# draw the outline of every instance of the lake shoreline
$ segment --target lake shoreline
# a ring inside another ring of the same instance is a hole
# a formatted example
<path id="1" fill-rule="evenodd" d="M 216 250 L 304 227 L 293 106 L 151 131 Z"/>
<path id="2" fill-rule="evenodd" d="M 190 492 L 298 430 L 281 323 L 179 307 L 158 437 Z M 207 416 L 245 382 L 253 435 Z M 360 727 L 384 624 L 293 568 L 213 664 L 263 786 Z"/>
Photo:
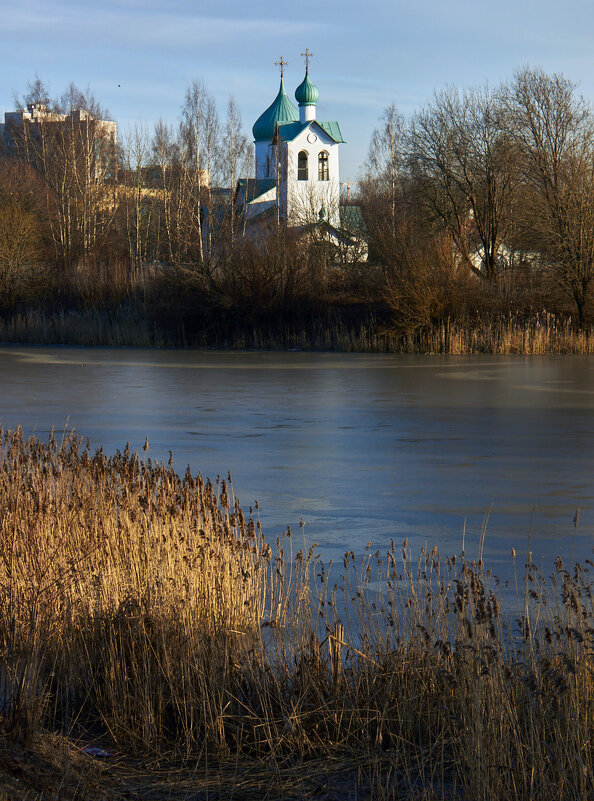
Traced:
<path id="1" fill-rule="evenodd" d="M 313 319 L 305 325 L 251 325 L 237 328 L 225 323 L 218 327 L 211 321 L 204 327 L 196 320 L 166 326 L 148 319 L 139 308 L 124 306 L 111 311 L 92 309 L 49 313 L 41 309 L 30 309 L 0 318 L 0 344 L 76 345 L 102 347 L 206 348 L 225 350 L 265 350 L 317 352 L 466 355 L 505 355 L 594 354 L 594 335 L 590 329 L 577 330 L 570 319 L 544 314 L 529 317 L 507 314 L 482 320 L 448 321 L 413 331 L 401 331 L 396 323 L 385 320 L 379 324 L 370 319 L 358 323 L 335 320 L 324 321 Z"/>

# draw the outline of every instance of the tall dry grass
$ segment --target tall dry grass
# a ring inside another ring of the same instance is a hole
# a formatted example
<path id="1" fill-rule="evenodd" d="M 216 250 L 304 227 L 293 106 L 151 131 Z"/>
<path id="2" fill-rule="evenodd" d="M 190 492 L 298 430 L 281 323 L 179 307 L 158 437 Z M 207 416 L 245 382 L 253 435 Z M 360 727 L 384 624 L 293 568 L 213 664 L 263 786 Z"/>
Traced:
<path id="1" fill-rule="evenodd" d="M 165 330 L 147 318 L 145 309 L 133 306 L 111 310 L 91 309 L 52 313 L 31 309 L 0 319 L 0 342 L 50 345 L 55 344 L 92 346 L 165 347 L 210 347 L 234 349 L 250 349 L 355 352 L 361 353 L 480 354 L 594 354 L 594 335 L 590 329 L 577 330 L 571 320 L 544 314 L 528 318 L 518 315 L 505 315 L 491 318 L 441 322 L 421 330 L 407 331 L 398 326 L 375 325 L 368 322 L 358 325 L 340 322 L 330 323 L 313 319 L 304 327 L 273 325 L 263 328 L 249 325 L 229 330 L 212 320 L 202 328 L 196 322 L 187 329 L 181 322 L 174 328 Z"/>
<path id="2" fill-rule="evenodd" d="M 93 310 L 58 312 L 51 314 L 39 310 L 31 309 L 13 315 L 4 319 L 0 316 L 0 342 L 12 343 L 52 345 L 56 344 L 115 347 L 125 346 L 134 347 L 147 347 L 166 344 L 155 330 L 151 330 L 149 323 L 135 312 L 121 308 L 113 312 Z"/>
<path id="3" fill-rule="evenodd" d="M 2 667 L 1 721 L 5 736 L 26 738 L 44 727 L 103 731 L 122 748 L 203 761 L 232 756 L 238 764 L 253 757 L 277 764 L 323 757 L 361 766 L 375 799 L 467 799 L 472 801 L 582 799 L 592 798 L 594 725 L 594 620 L 591 562 L 566 569 L 559 559 L 546 580 L 530 558 L 518 561 L 518 601 L 506 609 L 498 585 L 482 563 L 423 550 L 415 561 L 406 546 L 357 556 L 347 552 L 341 565 L 327 565 L 289 533 L 272 548 L 265 540 L 257 523 L 243 515 L 226 481 L 210 482 L 140 458 L 127 449 L 110 457 L 89 451 L 74 434 L 43 443 L 16 430 L 0 434 L 0 663 Z"/>
<path id="4" fill-rule="evenodd" d="M 577 329 L 571 320 L 544 313 L 528 317 L 510 314 L 482 320 L 454 322 L 447 321 L 435 326 L 429 331 L 422 332 L 415 337 L 405 337 L 403 343 L 415 352 L 462 354 L 484 353 L 505 355 L 510 354 L 538 355 L 549 354 L 594 354 L 594 337 L 590 329 Z"/>

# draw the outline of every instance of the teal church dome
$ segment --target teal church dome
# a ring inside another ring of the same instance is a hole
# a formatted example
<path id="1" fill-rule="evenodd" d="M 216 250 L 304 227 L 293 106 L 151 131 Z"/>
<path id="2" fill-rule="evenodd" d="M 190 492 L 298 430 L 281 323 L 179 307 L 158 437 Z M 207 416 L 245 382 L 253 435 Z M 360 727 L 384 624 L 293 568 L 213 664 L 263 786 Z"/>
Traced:
<path id="1" fill-rule="evenodd" d="M 253 126 L 252 130 L 255 141 L 267 141 L 272 140 L 277 123 L 296 122 L 299 120 L 299 112 L 285 91 L 282 76 L 279 91 L 273 103 L 263 112 Z"/>
<path id="2" fill-rule="evenodd" d="M 319 98 L 319 91 L 310 79 L 308 73 L 306 72 L 305 78 L 295 91 L 295 97 L 300 106 L 305 105 L 316 105 Z"/>

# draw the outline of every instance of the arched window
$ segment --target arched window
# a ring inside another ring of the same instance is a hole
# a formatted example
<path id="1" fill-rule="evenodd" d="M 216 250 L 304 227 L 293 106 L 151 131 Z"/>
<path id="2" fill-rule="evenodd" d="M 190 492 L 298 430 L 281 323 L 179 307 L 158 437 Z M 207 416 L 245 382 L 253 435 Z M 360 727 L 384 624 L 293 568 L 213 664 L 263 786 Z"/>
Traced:
<path id="1" fill-rule="evenodd" d="M 318 156 L 318 181 L 329 181 L 329 157 L 327 151 L 321 151 Z"/>
<path id="2" fill-rule="evenodd" d="M 299 181 L 308 181 L 308 153 L 305 151 L 300 151 L 298 154 L 298 177 L 297 175 Z"/>

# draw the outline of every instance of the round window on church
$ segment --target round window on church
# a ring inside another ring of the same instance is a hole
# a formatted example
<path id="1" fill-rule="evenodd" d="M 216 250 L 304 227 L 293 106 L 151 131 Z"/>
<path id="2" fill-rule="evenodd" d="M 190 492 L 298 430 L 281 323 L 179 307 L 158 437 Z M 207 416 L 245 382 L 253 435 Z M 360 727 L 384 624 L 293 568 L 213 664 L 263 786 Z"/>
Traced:
<path id="1" fill-rule="evenodd" d="M 316 134 L 312 132 L 310 132 L 307 137 L 307 141 L 311 144 L 313 144 L 317 141 L 317 137 L 318 138 Z"/>

